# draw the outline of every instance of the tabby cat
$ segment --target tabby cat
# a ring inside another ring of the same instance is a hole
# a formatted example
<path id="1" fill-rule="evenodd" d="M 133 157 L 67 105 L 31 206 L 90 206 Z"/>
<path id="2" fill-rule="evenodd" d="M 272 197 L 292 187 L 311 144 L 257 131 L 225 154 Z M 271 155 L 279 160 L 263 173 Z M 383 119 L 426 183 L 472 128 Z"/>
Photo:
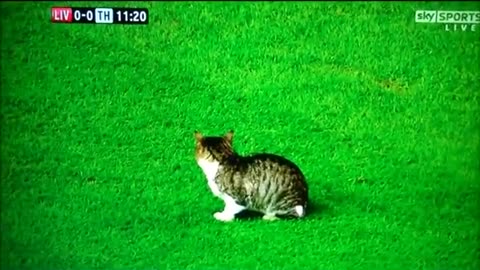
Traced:
<path id="1" fill-rule="evenodd" d="M 224 201 L 225 206 L 223 211 L 214 213 L 214 218 L 220 221 L 231 221 L 235 219 L 235 215 L 244 210 L 256 211 L 263 214 L 263 219 L 274 220 L 283 217 L 301 218 L 305 216 L 308 198 L 308 187 L 304 176 L 300 169 L 293 163 L 285 158 L 277 155 L 265 153 L 243 156 L 236 153 L 232 146 L 233 136 L 233 130 L 222 136 L 204 136 L 196 130 L 194 136 L 196 140 L 195 157 L 198 165 L 206 176 L 208 184 L 213 194 Z"/>

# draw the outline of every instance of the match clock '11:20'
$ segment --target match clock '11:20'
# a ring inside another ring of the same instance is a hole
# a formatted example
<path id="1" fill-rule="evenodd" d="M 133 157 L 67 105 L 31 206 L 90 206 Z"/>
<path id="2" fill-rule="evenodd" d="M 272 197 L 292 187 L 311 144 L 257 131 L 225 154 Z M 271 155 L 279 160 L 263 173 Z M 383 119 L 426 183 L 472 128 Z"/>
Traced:
<path id="1" fill-rule="evenodd" d="M 146 24 L 148 23 L 148 11 L 147 9 L 135 8 L 114 8 L 114 15 L 116 23 L 120 23 L 118 24 L 124 23 L 129 24 L 133 23 Z"/>

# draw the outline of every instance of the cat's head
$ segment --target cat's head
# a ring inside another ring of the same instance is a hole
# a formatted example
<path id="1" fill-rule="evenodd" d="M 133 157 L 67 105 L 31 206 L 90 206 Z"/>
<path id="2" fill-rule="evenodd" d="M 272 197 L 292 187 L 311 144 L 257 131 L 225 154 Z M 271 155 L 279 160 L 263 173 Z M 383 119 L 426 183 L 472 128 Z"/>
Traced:
<path id="1" fill-rule="evenodd" d="M 197 161 L 203 160 L 209 162 L 220 162 L 232 156 L 234 152 L 232 144 L 233 140 L 233 131 L 231 130 L 222 136 L 205 136 L 201 133 L 197 131 L 194 132 L 194 136 L 196 141 L 195 152 L 195 157 Z"/>

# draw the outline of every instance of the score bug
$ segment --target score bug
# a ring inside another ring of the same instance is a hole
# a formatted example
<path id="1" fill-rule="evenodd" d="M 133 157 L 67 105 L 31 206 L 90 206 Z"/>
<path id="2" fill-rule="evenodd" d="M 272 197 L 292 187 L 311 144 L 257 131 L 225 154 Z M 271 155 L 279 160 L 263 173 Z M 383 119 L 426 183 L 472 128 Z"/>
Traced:
<path id="1" fill-rule="evenodd" d="M 80 7 L 82 8 L 74 7 L 53 7 L 51 11 L 51 21 L 55 23 L 75 23 L 98 24 L 148 24 L 148 9 L 144 8 L 90 8 Z"/>

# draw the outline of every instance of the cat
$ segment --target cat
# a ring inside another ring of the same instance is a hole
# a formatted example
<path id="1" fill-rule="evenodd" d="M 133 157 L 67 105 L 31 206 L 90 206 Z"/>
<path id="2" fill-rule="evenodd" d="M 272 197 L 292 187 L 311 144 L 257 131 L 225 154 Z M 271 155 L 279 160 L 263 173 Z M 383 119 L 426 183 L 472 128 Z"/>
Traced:
<path id="1" fill-rule="evenodd" d="M 282 156 L 266 153 L 262 153 L 245 156 L 238 154 L 233 147 L 233 130 L 229 130 L 224 136 L 205 136 L 198 131 L 193 131 L 196 143 L 195 150 L 195 158 L 198 165 L 206 176 L 208 185 L 213 195 L 223 200 L 225 205 L 223 211 L 214 213 L 214 219 L 225 222 L 233 221 L 238 213 L 247 210 L 262 213 L 265 220 L 276 220 L 283 217 L 303 218 L 306 214 L 308 199 L 308 187 L 304 174 L 295 164 Z"/>

